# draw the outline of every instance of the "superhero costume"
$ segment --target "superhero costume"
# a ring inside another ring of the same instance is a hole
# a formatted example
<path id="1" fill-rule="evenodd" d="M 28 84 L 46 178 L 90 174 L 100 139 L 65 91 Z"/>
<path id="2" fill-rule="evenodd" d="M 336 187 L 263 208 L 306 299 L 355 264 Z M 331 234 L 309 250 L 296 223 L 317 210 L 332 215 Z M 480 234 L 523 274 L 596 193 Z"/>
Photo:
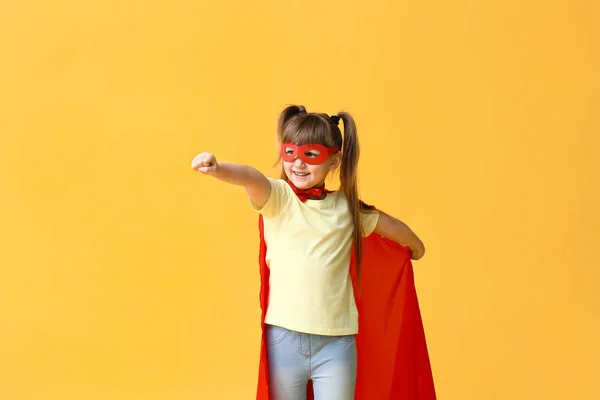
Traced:
<path id="1" fill-rule="evenodd" d="M 405 247 L 374 233 L 363 239 L 363 257 L 361 271 L 360 294 L 358 290 L 353 250 L 349 272 L 354 286 L 354 293 L 359 314 L 359 332 L 356 336 L 358 359 L 355 400 L 435 400 L 436 396 L 430 363 L 414 282 L 414 275 L 409 250 Z M 263 219 L 260 215 L 259 220 L 260 246 L 259 261 L 261 284 L 260 290 L 261 324 L 262 331 L 257 392 L 257 400 L 271 400 L 268 391 L 268 363 L 264 321 L 268 305 L 269 287 L 269 269 L 265 260 L 267 247 L 264 238 Z M 310 196 L 319 197 L 319 191 L 325 188 L 298 189 L 291 185 L 298 197 L 303 201 Z M 310 381 L 307 399 L 313 399 Z M 294 158 L 301 155 L 295 151 Z"/>

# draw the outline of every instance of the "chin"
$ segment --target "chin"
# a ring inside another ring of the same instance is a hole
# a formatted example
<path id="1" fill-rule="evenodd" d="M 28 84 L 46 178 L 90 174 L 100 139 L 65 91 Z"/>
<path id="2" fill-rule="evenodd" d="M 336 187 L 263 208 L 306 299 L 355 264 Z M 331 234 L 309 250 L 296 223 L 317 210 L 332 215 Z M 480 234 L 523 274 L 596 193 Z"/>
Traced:
<path id="1" fill-rule="evenodd" d="M 308 181 L 309 180 L 301 180 L 294 176 L 291 176 L 287 175 L 287 179 L 292 183 L 295 185 L 294 186 L 300 189 L 307 189 L 312 187 L 312 180 Z"/>
<path id="2" fill-rule="evenodd" d="M 311 182 L 307 182 L 303 181 L 297 182 L 299 181 L 292 179 L 294 180 L 291 180 L 297 188 L 302 189 L 308 189 L 312 187 L 313 186 Z"/>

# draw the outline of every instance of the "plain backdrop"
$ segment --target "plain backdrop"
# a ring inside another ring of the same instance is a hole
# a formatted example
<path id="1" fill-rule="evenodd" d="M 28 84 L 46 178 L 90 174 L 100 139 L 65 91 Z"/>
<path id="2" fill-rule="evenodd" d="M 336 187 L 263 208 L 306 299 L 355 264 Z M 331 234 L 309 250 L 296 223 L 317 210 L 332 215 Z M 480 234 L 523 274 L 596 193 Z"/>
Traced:
<path id="1" fill-rule="evenodd" d="M 191 158 L 202 151 L 214 152 L 218 160 L 246 163 L 276 177 L 275 127 L 278 114 L 288 104 L 304 104 L 308 110 L 331 113 L 344 109 L 356 117 L 362 148 L 359 172 L 362 198 L 408 223 L 424 239 L 428 254 L 415 264 L 416 280 L 438 395 L 440 400 L 600 399 L 599 265 L 597 251 L 600 228 L 599 197 L 600 7 L 592 0 L 272 1 L 105 1 L 101 2 L 25 0 L 0 4 L 0 398 L 8 400 L 137 400 L 253 399 L 255 392 L 259 344 L 257 215 L 250 209 L 242 189 L 223 184 L 190 170 Z"/>

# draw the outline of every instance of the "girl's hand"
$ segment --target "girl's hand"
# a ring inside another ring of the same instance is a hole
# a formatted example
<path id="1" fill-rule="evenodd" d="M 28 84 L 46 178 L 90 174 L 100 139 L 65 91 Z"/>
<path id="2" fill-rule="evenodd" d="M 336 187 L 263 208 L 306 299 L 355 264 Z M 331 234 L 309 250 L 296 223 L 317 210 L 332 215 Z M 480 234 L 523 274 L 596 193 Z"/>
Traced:
<path id="1" fill-rule="evenodd" d="M 218 172 L 219 166 L 216 159 L 214 155 L 210 153 L 204 152 L 194 157 L 191 164 L 192 169 L 196 170 L 206 175 L 212 175 Z"/>
<path id="2" fill-rule="evenodd" d="M 223 162 L 219 164 L 213 154 L 205 152 L 197 155 L 192 161 L 191 168 L 195 170 L 224 182 L 235 185 L 244 187 L 251 201 L 261 209 L 269 198 L 271 190 L 271 184 L 268 178 L 264 176 L 261 172 L 249 166 L 227 162 Z"/>

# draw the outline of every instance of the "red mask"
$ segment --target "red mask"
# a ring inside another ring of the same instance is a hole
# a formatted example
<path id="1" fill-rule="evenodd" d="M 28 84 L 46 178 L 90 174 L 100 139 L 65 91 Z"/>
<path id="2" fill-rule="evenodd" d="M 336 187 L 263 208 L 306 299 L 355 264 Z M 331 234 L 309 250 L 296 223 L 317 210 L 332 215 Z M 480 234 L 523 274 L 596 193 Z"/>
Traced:
<path id="1" fill-rule="evenodd" d="M 284 161 L 288 162 L 292 162 L 297 158 L 299 158 L 307 164 L 318 165 L 324 163 L 333 154 L 339 151 L 341 147 L 328 147 L 318 144 L 308 144 L 299 146 L 292 143 L 284 143 L 281 147 L 281 156 Z"/>

